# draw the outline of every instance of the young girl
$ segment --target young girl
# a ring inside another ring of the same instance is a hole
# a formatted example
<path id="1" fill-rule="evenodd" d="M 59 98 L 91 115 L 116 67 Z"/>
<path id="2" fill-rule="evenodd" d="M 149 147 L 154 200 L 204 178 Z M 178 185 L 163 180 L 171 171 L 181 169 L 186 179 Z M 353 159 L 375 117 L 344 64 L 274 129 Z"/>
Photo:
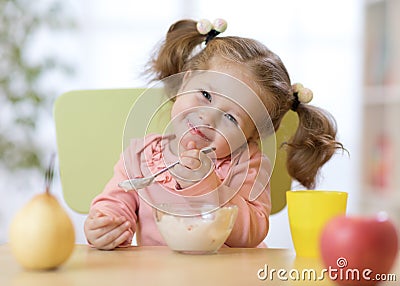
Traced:
<path id="1" fill-rule="evenodd" d="M 258 142 L 261 136 L 277 130 L 284 115 L 291 109 L 298 113 L 299 127 L 293 137 L 285 146 L 287 153 L 287 168 L 290 175 L 307 188 L 313 188 L 319 170 L 342 145 L 336 141 L 336 128 L 334 120 L 327 112 L 308 104 L 312 97 L 311 91 L 298 84 L 292 86 L 288 73 L 280 58 L 261 43 L 252 39 L 237 37 L 215 37 L 226 28 L 226 23 L 217 19 L 213 25 L 207 21 L 180 20 L 171 26 L 162 45 L 151 61 L 149 70 L 155 80 L 165 80 L 179 74 L 179 89 L 172 98 L 171 123 L 174 133 L 164 135 L 152 134 L 140 139 L 134 139 L 114 168 L 114 175 L 101 194 L 94 199 L 88 216 L 85 222 L 85 233 L 89 243 L 99 249 L 109 249 L 131 245 L 132 236 L 136 233 L 138 245 L 166 245 L 156 227 L 148 198 L 163 201 L 163 194 L 186 197 L 216 199 L 219 204 L 232 204 L 238 206 L 238 215 L 233 230 L 224 244 L 229 247 L 256 247 L 265 239 L 269 228 L 270 201 L 269 178 L 272 171 L 268 158 L 260 151 Z M 118 186 L 120 182 L 133 177 L 143 177 L 155 172 L 174 160 L 180 160 L 180 164 L 156 179 L 155 183 L 143 189 L 140 196 L 135 192 L 126 192 Z M 211 156 L 200 151 L 205 147 L 212 147 L 216 149 Z M 250 199 L 250 193 L 257 194 Z"/>

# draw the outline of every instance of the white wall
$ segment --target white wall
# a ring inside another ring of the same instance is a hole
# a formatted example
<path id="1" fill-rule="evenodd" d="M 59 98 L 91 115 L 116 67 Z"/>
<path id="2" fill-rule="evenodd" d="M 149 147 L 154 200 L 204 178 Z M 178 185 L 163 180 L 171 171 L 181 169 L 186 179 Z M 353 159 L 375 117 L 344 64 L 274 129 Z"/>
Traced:
<path id="1" fill-rule="evenodd" d="M 280 56 L 288 68 L 293 82 L 301 82 L 312 89 L 314 93 L 313 104 L 323 107 L 332 113 L 336 118 L 339 130 L 339 137 L 352 156 L 338 155 L 324 167 L 318 189 L 336 189 L 349 192 L 349 213 L 357 212 L 359 191 L 358 180 L 359 165 L 360 91 L 362 49 L 362 0 L 328 0 L 324 1 L 312 0 L 284 0 L 280 1 L 266 0 L 261 1 L 249 0 L 244 2 L 220 1 L 189 1 L 179 0 L 157 1 L 153 0 L 139 1 L 74 0 L 70 1 L 72 10 L 79 22 L 78 30 L 74 33 L 60 35 L 56 38 L 42 35 L 39 44 L 55 51 L 63 58 L 75 64 L 78 72 L 73 79 L 57 81 L 59 93 L 74 89 L 118 88 L 145 86 L 145 80 L 139 76 L 154 46 L 165 34 L 169 26 L 176 20 L 184 17 L 213 19 L 219 17 L 225 18 L 229 25 L 226 34 L 253 37 L 263 42 Z M 39 192 L 41 185 L 35 190 L 14 190 L 10 182 L 2 178 L 0 186 L 0 195 L 10 199 L 0 201 L 0 243 L 7 240 L 6 232 L 11 219 L 17 210 L 35 193 Z M 271 247 L 292 247 L 286 209 L 271 218 L 271 227 L 267 242 Z M 77 242 L 84 243 L 83 226 L 84 216 L 69 212 L 76 226 Z M 62 202 L 60 183 L 56 182 L 54 191 Z M 43 132 L 49 136 L 46 140 L 54 141 L 54 132 Z M 53 128 L 48 122 L 44 129 Z"/>

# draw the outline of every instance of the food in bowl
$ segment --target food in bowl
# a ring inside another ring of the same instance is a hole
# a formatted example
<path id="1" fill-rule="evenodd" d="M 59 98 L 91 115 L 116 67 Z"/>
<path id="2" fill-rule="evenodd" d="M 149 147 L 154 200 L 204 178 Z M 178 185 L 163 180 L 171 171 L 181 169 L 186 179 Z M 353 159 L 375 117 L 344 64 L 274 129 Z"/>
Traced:
<path id="1" fill-rule="evenodd" d="M 203 254 L 214 253 L 218 251 L 230 234 L 236 219 L 238 208 L 234 205 L 219 207 L 220 206 L 201 204 L 164 204 L 154 209 L 155 220 L 158 228 L 166 243 L 172 250 L 183 253 L 194 254 Z"/>

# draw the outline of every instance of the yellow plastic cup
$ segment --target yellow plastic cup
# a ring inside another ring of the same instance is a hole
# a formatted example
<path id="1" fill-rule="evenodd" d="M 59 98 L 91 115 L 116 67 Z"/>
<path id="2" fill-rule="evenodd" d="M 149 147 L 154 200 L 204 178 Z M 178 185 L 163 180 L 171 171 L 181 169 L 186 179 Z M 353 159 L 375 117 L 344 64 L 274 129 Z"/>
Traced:
<path id="1" fill-rule="evenodd" d="M 346 192 L 334 191 L 310 190 L 303 190 L 299 191 L 287 191 L 286 195 L 287 201 L 289 223 L 292 239 L 297 256 L 308 257 L 320 257 L 319 248 L 319 243 L 321 232 L 328 221 L 336 216 L 345 214 L 346 212 L 348 194 Z"/>

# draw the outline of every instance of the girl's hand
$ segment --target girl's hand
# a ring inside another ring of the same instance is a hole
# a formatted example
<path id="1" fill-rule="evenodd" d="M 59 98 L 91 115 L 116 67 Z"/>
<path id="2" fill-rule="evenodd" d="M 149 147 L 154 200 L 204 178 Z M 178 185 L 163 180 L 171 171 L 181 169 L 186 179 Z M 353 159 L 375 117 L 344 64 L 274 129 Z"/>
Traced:
<path id="1" fill-rule="evenodd" d="M 96 210 L 91 210 L 84 224 L 84 229 L 87 240 L 91 244 L 96 248 L 102 250 L 110 250 L 115 248 L 125 242 L 129 237 L 130 222 L 123 217 L 114 217 L 105 215 L 100 212 Z"/>
<path id="2" fill-rule="evenodd" d="M 181 153 L 180 159 L 180 163 L 175 166 L 172 173 L 181 188 L 186 188 L 193 185 L 207 176 L 210 171 L 212 167 L 212 162 L 210 158 L 204 153 L 197 149 L 190 149 L 192 150 L 187 150 Z"/>

